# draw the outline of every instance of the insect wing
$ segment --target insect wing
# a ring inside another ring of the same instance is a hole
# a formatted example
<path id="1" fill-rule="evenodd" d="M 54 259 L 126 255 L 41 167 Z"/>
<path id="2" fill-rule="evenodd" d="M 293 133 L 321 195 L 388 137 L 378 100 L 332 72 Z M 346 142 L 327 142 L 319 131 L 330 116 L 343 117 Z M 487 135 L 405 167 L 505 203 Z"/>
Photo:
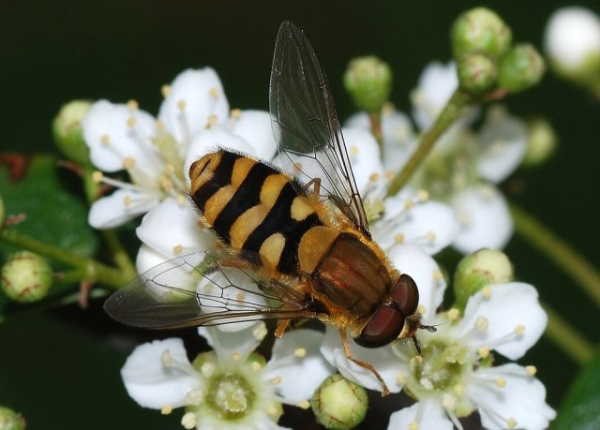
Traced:
<path id="1" fill-rule="evenodd" d="M 274 280 L 267 282 L 261 281 L 250 271 L 237 267 L 223 267 L 220 259 L 211 255 L 207 252 L 200 252 L 169 260 L 149 270 L 110 296 L 105 303 L 104 309 L 114 319 L 129 326 L 159 329 L 239 323 L 245 326 L 235 328 L 242 329 L 250 323 L 259 319 L 276 318 L 311 318 L 314 314 L 304 309 L 302 298 L 295 290 Z"/>
<path id="2" fill-rule="evenodd" d="M 367 218 L 354 176 L 344 141 L 327 77 L 312 45 L 304 33 L 292 23 L 285 21 L 280 27 L 277 37 L 273 62 L 270 87 L 270 110 L 273 129 L 278 145 L 279 154 L 283 168 L 304 182 L 317 178 L 321 179 L 322 193 L 334 204 L 364 233 L 369 235 Z"/>

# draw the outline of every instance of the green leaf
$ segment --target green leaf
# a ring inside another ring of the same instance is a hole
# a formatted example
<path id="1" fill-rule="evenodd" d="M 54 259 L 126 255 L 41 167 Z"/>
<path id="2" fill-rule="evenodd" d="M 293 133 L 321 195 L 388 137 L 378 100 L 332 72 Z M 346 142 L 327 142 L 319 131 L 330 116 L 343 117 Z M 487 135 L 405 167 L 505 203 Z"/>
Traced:
<path id="1" fill-rule="evenodd" d="M 19 180 L 9 181 L 9 173 L 7 168 L 0 169 L 0 192 L 5 206 L 6 216 L 21 214 L 26 216 L 24 221 L 13 227 L 22 234 L 28 235 L 40 241 L 50 243 L 72 253 L 82 256 L 93 256 L 98 246 L 98 241 L 93 231 L 87 222 L 87 208 L 84 204 L 65 189 L 65 184 L 60 181 L 55 157 L 38 155 L 31 159 L 25 176 Z M 0 244 L 3 253 L 14 251 L 4 244 Z"/>
<path id="2" fill-rule="evenodd" d="M 597 354 L 593 360 L 581 372 L 572 385 L 568 394 L 558 414 L 553 430 L 600 430 L 600 354 Z"/>

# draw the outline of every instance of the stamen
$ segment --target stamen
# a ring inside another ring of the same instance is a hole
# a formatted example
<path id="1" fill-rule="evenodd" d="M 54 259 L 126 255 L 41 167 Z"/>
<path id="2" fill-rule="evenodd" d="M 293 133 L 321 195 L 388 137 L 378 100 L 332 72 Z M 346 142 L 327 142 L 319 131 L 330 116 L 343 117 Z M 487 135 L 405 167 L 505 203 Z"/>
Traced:
<path id="1" fill-rule="evenodd" d="M 417 198 L 422 202 L 429 200 L 429 192 L 425 190 L 419 190 L 417 193 Z"/>
<path id="2" fill-rule="evenodd" d="M 369 180 L 373 182 L 375 182 L 379 180 L 380 179 L 380 175 L 377 173 L 373 173 L 369 176 Z"/>
<path id="3" fill-rule="evenodd" d="M 487 298 L 491 297 L 492 293 L 492 289 L 488 286 L 486 286 L 480 291 L 482 291 L 482 295 L 486 298 Z"/>
<path id="4" fill-rule="evenodd" d="M 203 401 L 204 399 L 204 393 L 199 389 L 194 389 L 189 391 L 186 395 L 186 403 L 189 405 L 199 406 Z"/>
<path id="5" fill-rule="evenodd" d="M 173 250 L 172 248 L 174 254 L 176 254 L 176 255 L 181 253 L 183 249 L 183 246 L 179 244 L 175 246 L 174 245 Z"/>
<path id="6" fill-rule="evenodd" d="M 396 377 L 396 382 L 400 385 L 404 385 L 406 382 L 406 376 L 403 374 L 398 374 Z"/>
<path id="7" fill-rule="evenodd" d="M 110 136 L 107 134 L 105 134 L 100 137 L 100 141 L 103 146 L 107 146 L 110 145 L 111 141 Z"/>
<path id="8" fill-rule="evenodd" d="M 233 108 L 230 113 L 230 117 L 235 120 L 237 120 L 241 115 L 241 110 L 238 108 Z"/>
<path id="9" fill-rule="evenodd" d="M 218 98 L 219 94 L 219 92 L 217 88 L 213 87 L 209 90 L 209 93 L 210 97 L 214 98 L 214 99 Z"/>
<path id="10" fill-rule="evenodd" d="M 507 420 L 507 424 L 508 428 L 512 429 L 516 428 L 517 425 L 517 421 L 513 418 L 511 418 Z"/>
<path id="11" fill-rule="evenodd" d="M 232 359 L 235 361 L 240 361 L 242 357 L 242 355 L 238 352 L 234 352 L 232 355 Z"/>
<path id="12" fill-rule="evenodd" d="M 495 382 L 496 386 L 500 388 L 505 388 L 506 386 L 506 380 L 503 378 L 497 378 Z"/>
<path id="13" fill-rule="evenodd" d="M 136 100 L 132 99 L 127 102 L 127 108 L 132 111 L 134 111 L 138 110 L 139 106 L 138 102 Z"/>
<path id="14" fill-rule="evenodd" d="M 182 194 L 178 194 L 177 199 L 178 204 L 181 206 L 183 206 L 186 202 L 187 201 L 185 197 Z"/>
<path id="15" fill-rule="evenodd" d="M 254 328 L 252 333 L 255 338 L 260 341 L 264 339 L 264 338 L 268 333 L 268 331 L 265 324 L 261 323 L 262 324 L 259 324 Z"/>
<path id="16" fill-rule="evenodd" d="M 536 367 L 532 365 L 529 365 L 525 367 L 526 371 L 529 376 L 533 376 L 537 373 L 537 369 Z"/>
<path id="17" fill-rule="evenodd" d="M 419 315 L 423 315 L 425 314 L 427 310 L 425 306 L 423 305 L 418 305 L 416 313 Z"/>
<path id="18" fill-rule="evenodd" d="M 480 357 L 484 359 L 488 357 L 490 354 L 490 348 L 486 346 L 483 346 L 478 349 L 478 353 Z"/>
<path id="19" fill-rule="evenodd" d="M 128 127 L 133 129 L 133 127 L 134 129 L 137 123 L 136 118 L 133 117 L 129 117 L 126 122 Z"/>
<path id="20" fill-rule="evenodd" d="M 271 416 L 276 416 L 278 414 L 278 410 L 273 406 L 268 406 L 266 410 L 267 414 Z"/>
<path id="21" fill-rule="evenodd" d="M 444 277 L 442 273 L 439 269 L 435 269 L 433 273 L 433 277 L 434 281 L 438 282 L 439 281 L 443 280 Z"/>
<path id="22" fill-rule="evenodd" d="M 488 319 L 482 316 L 479 316 L 476 321 L 475 323 L 475 327 L 480 330 L 483 331 L 487 330 L 489 326 L 489 322 Z"/>
<path id="23" fill-rule="evenodd" d="M 453 389 L 454 393 L 458 396 L 461 397 L 463 396 L 465 392 L 465 388 L 464 385 L 460 384 L 458 384 L 453 387 Z"/>
<path id="24" fill-rule="evenodd" d="M 446 393 L 443 395 L 442 402 L 442 406 L 447 410 L 454 410 L 456 406 L 457 400 L 453 395 Z"/>
<path id="25" fill-rule="evenodd" d="M 303 400 L 298 403 L 298 405 L 299 407 L 305 410 L 309 409 L 310 408 L 310 404 L 307 400 Z"/>
<path id="26" fill-rule="evenodd" d="M 215 115 L 213 114 L 208 117 L 206 128 L 209 128 L 217 124 L 218 122 L 218 117 Z"/>
<path id="27" fill-rule="evenodd" d="M 130 156 L 131 157 L 125 157 L 122 162 L 122 165 L 124 169 L 129 169 L 134 167 L 135 165 L 135 158 Z"/>
<path id="28" fill-rule="evenodd" d="M 456 308 L 451 308 L 451 309 L 447 311 L 447 317 L 452 321 L 454 321 L 458 319 L 460 315 L 460 311 Z"/>
<path id="29" fill-rule="evenodd" d="M 133 201 L 131 197 L 127 195 L 123 198 L 123 203 L 125 207 L 130 207 Z"/>
<path id="30" fill-rule="evenodd" d="M 422 363 L 423 359 L 421 355 L 417 355 L 417 356 L 412 357 L 410 361 L 412 366 L 416 367 L 420 365 Z"/>
<path id="31" fill-rule="evenodd" d="M 521 336 L 524 332 L 526 327 L 520 324 L 515 327 L 514 332 L 516 335 Z"/>
<path id="32" fill-rule="evenodd" d="M 394 241 L 398 244 L 400 244 L 404 243 L 405 238 L 404 234 L 400 234 L 402 233 L 398 234 L 394 237 Z"/>
<path id="33" fill-rule="evenodd" d="M 297 357 L 301 358 L 305 357 L 307 352 L 305 348 L 298 348 L 294 351 L 294 355 Z"/>
<path id="34" fill-rule="evenodd" d="M 196 414 L 193 412 L 187 412 L 182 418 L 181 423 L 184 428 L 190 430 L 196 428 L 198 420 Z"/>
<path id="35" fill-rule="evenodd" d="M 163 365 L 163 366 L 168 367 L 172 366 L 173 362 L 172 358 L 170 354 L 170 350 L 169 349 L 165 349 L 161 355 L 161 361 Z"/>
<path id="36" fill-rule="evenodd" d="M 94 171 L 92 174 L 92 180 L 96 183 L 100 183 L 103 179 L 104 176 L 102 172 L 100 171 Z"/>
<path id="37" fill-rule="evenodd" d="M 406 210 L 411 210 L 413 207 L 414 209 L 415 203 L 411 200 L 410 199 L 405 202 L 404 206 Z"/>
<path id="38" fill-rule="evenodd" d="M 171 405 L 170 404 L 166 404 L 161 407 L 161 414 L 163 415 L 167 415 L 171 414 L 173 409 Z"/>
<path id="39" fill-rule="evenodd" d="M 395 176 L 395 172 L 392 170 L 388 170 L 385 172 L 385 176 L 387 180 L 390 180 Z"/>
<path id="40" fill-rule="evenodd" d="M 410 423 L 408 427 L 408 430 L 419 430 L 419 423 L 415 421 L 414 421 Z"/>
<path id="41" fill-rule="evenodd" d="M 282 377 L 280 376 L 276 376 L 270 380 L 273 385 L 277 385 L 281 384 L 282 380 Z"/>
<path id="42" fill-rule="evenodd" d="M 359 148 L 357 146 L 353 145 L 350 147 L 350 151 L 349 151 L 351 156 L 357 156 L 359 153 Z"/>
<path id="43" fill-rule="evenodd" d="M 431 242 L 434 242 L 436 237 L 435 233 L 431 231 L 428 231 L 426 235 L 427 240 Z"/>
<path id="44" fill-rule="evenodd" d="M 254 360 L 251 364 L 251 370 L 255 373 L 259 372 L 262 368 L 261 364 L 255 361 Z"/>
<path id="45" fill-rule="evenodd" d="M 166 98 L 171 94 L 172 90 L 171 86 L 166 84 L 161 87 L 161 93 L 164 98 Z"/>
<path id="46" fill-rule="evenodd" d="M 216 364 L 210 361 L 206 361 L 208 362 L 203 363 L 200 370 L 201 373 L 204 377 L 209 378 L 213 375 L 216 369 Z"/>

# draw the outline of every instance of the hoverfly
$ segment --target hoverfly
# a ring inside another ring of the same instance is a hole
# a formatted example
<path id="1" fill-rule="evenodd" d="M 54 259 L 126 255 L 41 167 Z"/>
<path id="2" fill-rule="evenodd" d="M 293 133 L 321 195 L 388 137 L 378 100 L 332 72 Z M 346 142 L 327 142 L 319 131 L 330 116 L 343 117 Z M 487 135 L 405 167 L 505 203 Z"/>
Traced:
<path id="1" fill-rule="evenodd" d="M 379 246 L 372 241 L 365 211 L 354 177 L 326 75 L 309 40 L 299 28 L 287 21 L 282 23 L 277 36 L 270 85 L 270 112 L 280 158 L 289 161 L 291 166 L 310 165 L 319 172 L 319 176 L 310 177 L 301 169 L 295 175 L 245 155 L 221 149 L 203 156 L 192 164 L 189 171 L 191 182 L 190 198 L 199 211 L 203 223 L 213 231 L 228 252 L 224 253 L 206 251 L 168 261 L 139 277 L 111 296 L 105 304 L 106 311 L 115 319 L 128 325 L 150 328 L 173 328 L 267 319 L 279 319 L 275 334 L 281 337 L 291 320 L 316 318 L 339 329 L 346 356 L 352 361 L 374 373 L 387 391 L 385 383 L 371 364 L 353 358 L 347 338 L 349 333 L 360 346 L 377 348 L 399 339 L 412 338 L 419 351 L 415 333 L 418 328 L 435 329 L 421 324 L 417 311 L 419 296 L 417 286 L 410 276 L 395 269 Z M 196 271 L 210 287 L 191 292 L 170 283 L 170 271 Z M 238 286 L 242 293 L 232 297 L 226 292 L 237 283 L 225 272 L 234 268 L 244 282 L 258 285 L 257 291 Z M 181 293 L 175 300 L 166 293 Z"/>

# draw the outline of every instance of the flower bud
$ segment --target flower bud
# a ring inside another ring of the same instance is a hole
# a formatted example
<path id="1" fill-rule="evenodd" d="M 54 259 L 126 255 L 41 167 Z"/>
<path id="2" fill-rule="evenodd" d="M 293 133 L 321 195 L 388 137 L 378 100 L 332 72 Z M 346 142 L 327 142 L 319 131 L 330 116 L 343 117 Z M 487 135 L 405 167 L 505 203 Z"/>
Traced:
<path id="1" fill-rule="evenodd" d="M 554 69 L 563 76 L 572 80 L 585 82 L 596 78 L 600 72 L 600 19 L 591 11 L 581 7 L 566 7 L 558 10 L 551 16 L 545 32 L 545 50 Z"/>
<path id="2" fill-rule="evenodd" d="M 554 154 L 558 144 L 558 140 L 555 131 L 549 122 L 542 118 L 537 118 L 532 120 L 528 124 L 528 142 L 527 151 L 523 160 L 523 165 L 527 167 L 534 167 L 544 163 Z"/>
<path id="3" fill-rule="evenodd" d="M 390 66 L 385 62 L 374 56 L 356 58 L 350 61 L 343 78 L 346 90 L 350 95 L 357 107 L 368 112 L 380 112 L 382 107 L 388 100 L 392 86 L 392 72 Z"/>
<path id="4" fill-rule="evenodd" d="M 0 406 L 0 430 L 25 430 L 26 426 L 26 422 L 23 416 L 4 406 Z"/>
<path id="5" fill-rule="evenodd" d="M 312 409 L 320 423 L 327 429 L 349 429 L 353 428 L 362 422 L 365 417 L 368 407 L 368 399 L 366 391 L 364 388 L 344 378 L 341 375 L 337 374 L 327 378 L 315 392 L 310 401 Z"/>
<path id="6" fill-rule="evenodd" d="M 38 301 L 44 298 L 47 294 L 52 283 L 53 271 L 46 259 L 38 255 L 28 251 L 23 251 L 12 254 L 2 268 L 0 282 L 3 292 L 11 299 L 18 302 L 25 303 Z"/>
<path id="7" fill-rule="evenodd" d="M 497 77 L 497 69 L 495 61 L 485 54 L 475 52 L 463 55 L 457 62 L 457 72 L 461 88 L 471 93 L 476 95 L 484 93 L 488 91 L 495 85 Z"/>
<path id="8" fill-rule="evenodd" d="M 62 106 L 58 115 L 54 120 L 52 126 L 55 143 L 60 150 L 69 160 L 81 165 L 87 165 L 90 163 L 89 154 L 89 149 L 84 140 L 82 132 L 81 121 L 91 106 L 91 102 L 83 100 L 74 100 Z"/>
<path id="9" fill-rule="evenodd" d="M 532 45 L 526 44 L 516 45 L 501 61 L 498 74 L 498 82 L 500 87 L 507 90 L 512 93 L 521 92 L 537 84 L 541 79 L 545 71 L 545 64 L 543 59 L 537 50 Z"/>
<path id="10" fill-rule="evenodd" d="M 464 309 L 469 298 L 483 288 L 488 285 L 499 283 L 506 283 L 512 281 L 514 276 L 512 264 L 506 255 L 500 251 L 489 249 L 483 249 L 466 256 L 459 263 L 454 278 L 454 292 L 456 299 L 455 306 L 459 309 Z"/>
<path id="11" fill-rule="evenodd" d="M 451 30 L 451 36 L 454 58 L 459 60 L 463 55 L 474 52 L 479 52 L 487 55 L 493 59 L 499 58 L 506 53 L 512 42 L 512 31 L 500 17 L 494 12 L 489 9 L 482 7 L 478 7 L 465 12 L 458 17 L 454 23 Z"/>

